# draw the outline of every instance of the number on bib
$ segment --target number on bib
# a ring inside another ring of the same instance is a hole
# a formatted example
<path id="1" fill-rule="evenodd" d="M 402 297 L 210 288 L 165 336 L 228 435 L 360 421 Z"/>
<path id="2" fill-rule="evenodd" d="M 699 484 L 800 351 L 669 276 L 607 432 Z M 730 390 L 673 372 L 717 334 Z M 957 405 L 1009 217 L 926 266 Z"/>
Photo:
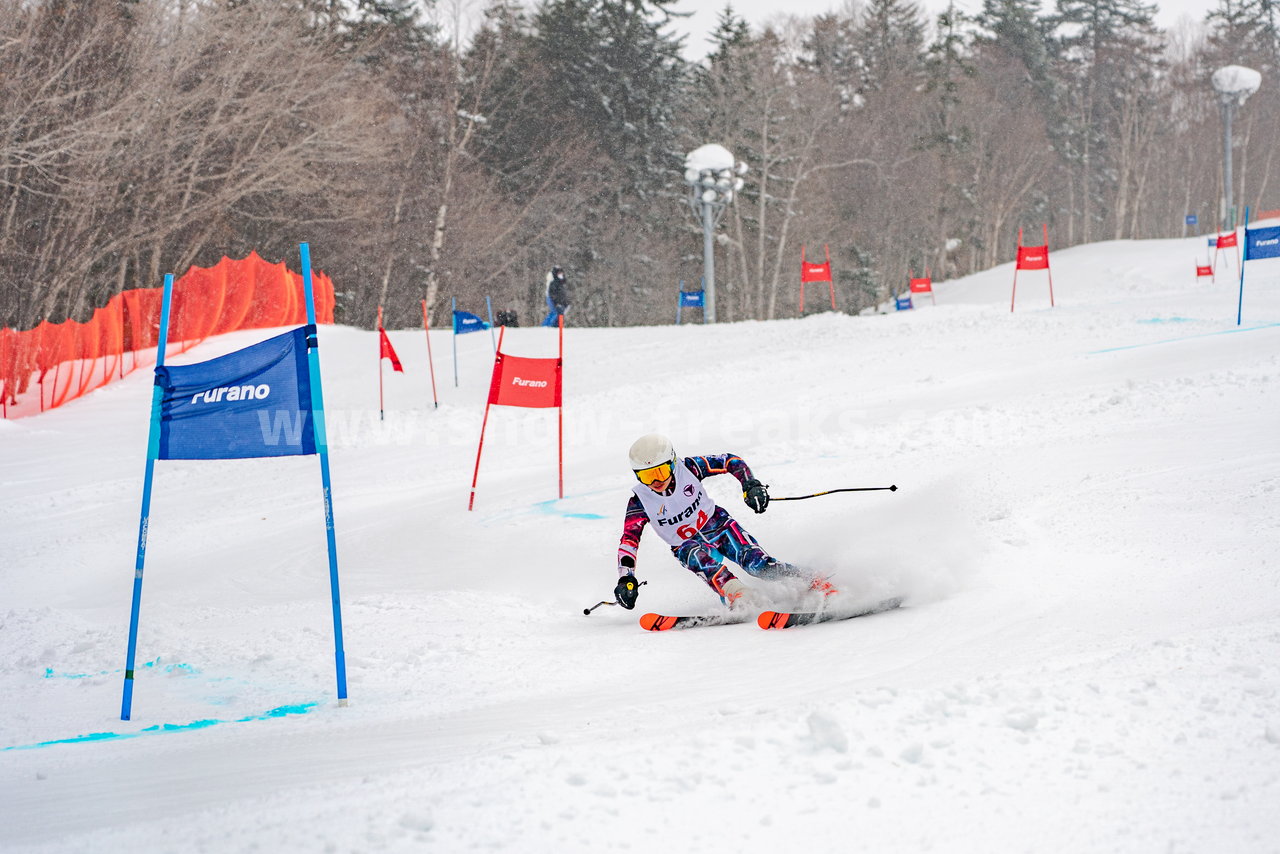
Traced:
<path id="1" fill-rule="evenodd" d="M 681 526 L 677 529 L 676 533 L 682 540 L 686 540 L 695 536 L 696 534 L 707 521 L 708 517 L 705 511 L 699 511 L 695 524 L 689 524 Z"/>

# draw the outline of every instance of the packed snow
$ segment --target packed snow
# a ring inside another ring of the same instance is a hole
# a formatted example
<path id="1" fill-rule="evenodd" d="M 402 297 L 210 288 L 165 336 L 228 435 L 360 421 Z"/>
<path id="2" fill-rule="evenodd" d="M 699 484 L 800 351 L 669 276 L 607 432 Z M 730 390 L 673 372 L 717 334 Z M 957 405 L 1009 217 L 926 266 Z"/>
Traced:
<path id="1" fill-rule="evenodd" d="M 692 151 L 686 155 L 685 162 L 686 169 L 691 169 L 696 171 L 705 170 L 733 170 L 735 166 L 735 161 L 732 153 L 719 144 L 706 144 Z"/>
<path id="2" fill-rule="evenodd" d="M 494 408 L 473 513 L 466 508 L 493 355 L 489 334 L 459 337 L 456 388 L 448 332 L 432 333 L 441 406 L 433 408 L 422 330 L 390 333 L 407 373 L 386 375 L 387 421 L 377 419 L 377 334 L 342 326 L 320 330 L 350 691 L 350 705 L 338 705 L 319 469 L 316 458 L 157 463 L 131 721 L 118 720 L 152 385 L 144 371 L 43 416 L 0 423 L 0 848 L 7 852 L 623 851 L 1278 852 L 1280 837 L 1280 261 L 1250 262 L 1239 326 L 1235 256 L 1222 257 L 1215 282 L 1193 276 L 1204 238 L 1088 245 L 1051 254 L 1055 308 L 1042 271 L 1019 274 L 1017 312 L 1009 312 L 1012 265 L 935 286 L 937 305 L 917 293 L 915 310 L 859 317 L 826 313 L 797 320 L 565 331 L 565 498 L 557 499 L 555 412 Z M 708 488 L 774 555 L 827 571 L 849 600 L 904 594 L 901 610 L 854 620 L 765 633 L 753 623 L 653 634 L 637 627 L 641 612 L 704 613 L 721 605 L 649 532 L 640 551 L 638 610 L 589 606 L 612 596 L 620 521 L 632 482 L 625 451 L 640 433 L 666 431 L 683 454 L 738 452 L 777 496 L 896 483 L 898 491 L 830 495 L 749 513 L 730 477 L 709 479 Z M 504 350 L 529 357 L 555 354 L 553 329 L 509 329 Z M 267 337 L 260 330 L 216 338 L 173 361 L 200 361 Z M 675 314 L 676 283 L 654 319 Z"/>
<path id="3" fill-rule="evenodd" d="M 1231 65 L 1219 69 L 1212 74 L 1211 81 L 1215 91 L 1223 95 L 1233 95 L 1237 96 L 1241 105 L 1251 95 L 1259 90 L 1261 83 L 1261 75 L 1257 70 L 1235 65 Z"/>

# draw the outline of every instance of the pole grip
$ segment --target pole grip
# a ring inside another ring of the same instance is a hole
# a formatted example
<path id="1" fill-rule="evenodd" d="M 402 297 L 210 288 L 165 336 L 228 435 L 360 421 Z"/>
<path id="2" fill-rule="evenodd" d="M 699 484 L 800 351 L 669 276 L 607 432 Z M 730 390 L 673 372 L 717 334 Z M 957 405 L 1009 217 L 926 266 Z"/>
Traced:
<path id="1" fill-rule="evenodd" d="M 614 600 L 602 600 L 589 608 L 584 608 L 583 611 L 584 615 L 590 615 L 593 611 L 602 606 L 617 606 L 618 602 Z M 648 582 L 646 581 L 642 581 L 636 587 L 645 586 Z"/>

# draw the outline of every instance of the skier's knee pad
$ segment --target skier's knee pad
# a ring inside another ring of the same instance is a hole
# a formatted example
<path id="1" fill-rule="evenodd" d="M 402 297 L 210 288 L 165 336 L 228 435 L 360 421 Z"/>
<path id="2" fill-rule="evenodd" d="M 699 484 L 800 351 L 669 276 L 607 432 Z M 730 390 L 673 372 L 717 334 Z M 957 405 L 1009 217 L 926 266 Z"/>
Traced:
<path id="1" fill-rule="evenodd" d="M 676 558 L 688 569 L 709 578 L 723 564 L 718 556 L 706 546 L 700 543 L 691 545 L 683 546 L 676 551 Z"/>

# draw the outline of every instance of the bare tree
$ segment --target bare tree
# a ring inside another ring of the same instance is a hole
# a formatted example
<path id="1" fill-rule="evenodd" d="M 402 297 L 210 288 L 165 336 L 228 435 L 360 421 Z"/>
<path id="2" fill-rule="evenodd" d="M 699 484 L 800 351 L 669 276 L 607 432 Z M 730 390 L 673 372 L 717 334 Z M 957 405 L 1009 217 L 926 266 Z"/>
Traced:
<path id="1" fill-rule="evenodd" d="M 365 163 L 376 162 L 388 148 L 385 102 L 356 65 L 340 62 L 329 45 L 313 39 L 286 8 L 270 4 L 184 6 L 181 17 L 163 3 L 130 5 L 127 16 L 111 1 L 29 7 L 13 0 L 2 15 L 7 72 L 0 86 L 11 119 L 3 142 L 6 216 L 0 241 L 5 282 L 40 282 L 39 296 L 10 318 L 26 325 L 40 318 L 82 314 L 121 286 L 155 286 L 162 270 L 182 271 L 195 260 L 211 262 L 226 251 L 287 246 L 305 230 L 363 216 L 365 198 L 356 192 Z M 39 56 L 59 55 L 56 72 L 42 88 L 32 78 L 47 71 Z M 276 234 L 270 247 L 252 239 L 268 229 Z M 118 57 L 118 63 L 101 63 L 102 56 Z"/>

